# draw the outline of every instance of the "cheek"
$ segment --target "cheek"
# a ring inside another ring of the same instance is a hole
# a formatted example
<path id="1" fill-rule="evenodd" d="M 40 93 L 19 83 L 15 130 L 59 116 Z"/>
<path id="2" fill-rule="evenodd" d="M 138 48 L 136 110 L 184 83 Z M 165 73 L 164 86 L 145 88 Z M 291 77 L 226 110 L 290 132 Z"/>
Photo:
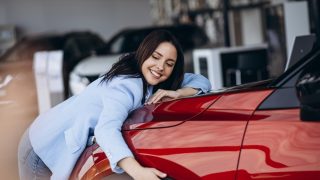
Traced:
<path id="1" fill-rule="evenodd" d="M 144 61 L 141 68 L 143 69 L 147 69 L 150 65 L 150 60 L 146 59 L 148 60 Z"/>
<path id="2" fill-rule="evenodd" d="M 166 72 L 164 73 L 167 78 L 172 74 L 173 70 L 173 68 L 168 68 L 164 71 Z"/>
<path id="3" fill-rule="evenodd" d="M 148 70 L 148 66 L 144 63 L 141 68 L 141 73 L 142 71 L 143 76 L 145 76 Z"/>
<path id="4" fill-rule="evenodd" d="M 142 68 L 146 68 L 144 69 L 148 68 L 154 64 L 153 61 L 154 60 L 148 59 L 144 61 L 142 65 Z"/>

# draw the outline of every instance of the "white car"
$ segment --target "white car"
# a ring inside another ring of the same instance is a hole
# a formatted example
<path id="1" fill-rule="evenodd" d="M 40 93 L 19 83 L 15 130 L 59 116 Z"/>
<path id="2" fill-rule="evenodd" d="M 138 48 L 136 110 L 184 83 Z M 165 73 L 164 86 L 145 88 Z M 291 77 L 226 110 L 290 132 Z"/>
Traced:
<path id="1" fill-rule="evenodd" d="M 107 72 L 111 68 L 114 63 L 118 61 L 120 56 L 125 53 L 135 51 L 146 35 L 152 31 L 158 29 L 164 29 L 169 31 L 176 36 L 181 45 L 184 52 L 185 60 L 185 72 L 193 72 L 192 50 L 196 48 L 202 47 L 209 44 L 209 40 L 207 36 L 203 30 L 199 27 L 195 25 L 174 25 L 172 26 L 165 26 L 149 27 L 133 29 L 128 29 L 121 31 L 112 38 L 103 48 L 96 50 L 96 55 L 91 56 L 82 60 L 78 63 L 70 74 L 69 83 L 70 95 L 74 95 L 80 93 L 88 84 Z"/>
<path id="2" fill-rule="evenodd" d="M 85 59 L 78 64 L 70 74 L 69 86 L 71 94 L 73 95 L 75 94 L 79 94 L 88 84 L 96 79 L 100 76 L 107 72 L 107 70 L 111 69 L 112 65 L 116 62 L 117 62 L 120 56 L 121 55 L 111 55 L 107 56 L 92 56 L 88 58 Z"/>

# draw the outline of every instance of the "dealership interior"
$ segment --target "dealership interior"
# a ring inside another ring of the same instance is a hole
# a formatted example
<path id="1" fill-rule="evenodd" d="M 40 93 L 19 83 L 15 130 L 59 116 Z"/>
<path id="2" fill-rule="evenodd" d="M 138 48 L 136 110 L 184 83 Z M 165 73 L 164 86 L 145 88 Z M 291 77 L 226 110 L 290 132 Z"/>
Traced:
<path id="1" fill-rule="evenodd" d="M 135 51 L 140 43 L 147 34 L 156 29 L 165 29 L 170 31 L 176 36 L 184 51 L 185 61 L 185 71 L 202 75 L 208 78 L 212 85 L 212 91 L 244 84 L 278 77 L 308 53 L 319 42 L 320 28 L 320 2 L 316 0 L 107 0 L 54 0 L 0 0 L 0 137 L 0 173 L 2 179 L 19 179 L 17 160 L 17 150 L 20 137 L 26 129 L 38 115 L 73 95 L 80 93 L 88 84 L 107 72 L 122 54 Z"/>

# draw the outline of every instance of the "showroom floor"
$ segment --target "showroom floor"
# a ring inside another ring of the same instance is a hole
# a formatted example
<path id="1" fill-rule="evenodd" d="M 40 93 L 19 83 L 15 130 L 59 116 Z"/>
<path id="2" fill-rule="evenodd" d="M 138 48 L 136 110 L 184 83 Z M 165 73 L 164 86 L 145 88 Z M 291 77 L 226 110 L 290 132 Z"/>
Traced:
<path id="1" fill-rule="evenodd" d="M 6 76 L 10 75 L 14 78 L 4 87 L 0 88 L 0 125 L 1 129 L 0 134 L 0 142 L 1 146 L 0 151 L 0 169 L 1 179 L 7 179 L 12 180 L 19 179 L 17 161 L 17 149 L 19 140 L 23 132 L 38 114 L 37 101 L 34 78 L 32 70 L 32 60 L 28 59 L 10 62 L 0 62 L 0 82 L 3 82 Z"/>

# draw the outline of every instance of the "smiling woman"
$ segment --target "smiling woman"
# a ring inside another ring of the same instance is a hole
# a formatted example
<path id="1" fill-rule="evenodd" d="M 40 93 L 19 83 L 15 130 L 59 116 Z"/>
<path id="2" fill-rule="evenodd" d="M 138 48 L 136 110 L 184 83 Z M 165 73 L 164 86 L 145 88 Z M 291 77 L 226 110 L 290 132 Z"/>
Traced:
<path id="1" fill-rule="evenodd" d="M 164 42 L 160 44 L 159 45 L 152 55 L 145 61 L 142 67 L 142 73 L 146 80 L 150 85 L 155 85 L 167 79 L 171 74 L 173 70 L 177 57 L 177 52 L 172 44 L 167 42 Z"/>
<path id="2" fill-rule="evenodd" d="M 75 163 L 85 148 L 89 136 L 93 131 L 97 142 L 108 157 L 112 171 L 119 173 L 125 172 L 135 179 L 157 179 L 165 177 L 165 173 L 161 172 L 156 169 L 142 166 L 137 162 L 122 136 L 120 130 L 122 125 L 129 113 L 147 103 L 156 103 L 163 100 L 192 95 L 201 92 L 205 92 L 209 91 L 211 87 L 209 81 L 201 75 L 185 74 L 183 68 L 184 60 L 182 51 L 178 42 L 168 31 L 159 30 L 151 33 L 144 39 L 136 52 L 130 53 L 124 56 L 103 76 L 93 82 L 83 91 L 78 95 L 70 98 L 45 113 L 40 115 L 33 123 L 22 138 L 19 148 L 19 171 L 21 179 L 36 179 L 34 178 L 68 179 Z M 152 96 L 153 92 L 157 92 Z"/>

